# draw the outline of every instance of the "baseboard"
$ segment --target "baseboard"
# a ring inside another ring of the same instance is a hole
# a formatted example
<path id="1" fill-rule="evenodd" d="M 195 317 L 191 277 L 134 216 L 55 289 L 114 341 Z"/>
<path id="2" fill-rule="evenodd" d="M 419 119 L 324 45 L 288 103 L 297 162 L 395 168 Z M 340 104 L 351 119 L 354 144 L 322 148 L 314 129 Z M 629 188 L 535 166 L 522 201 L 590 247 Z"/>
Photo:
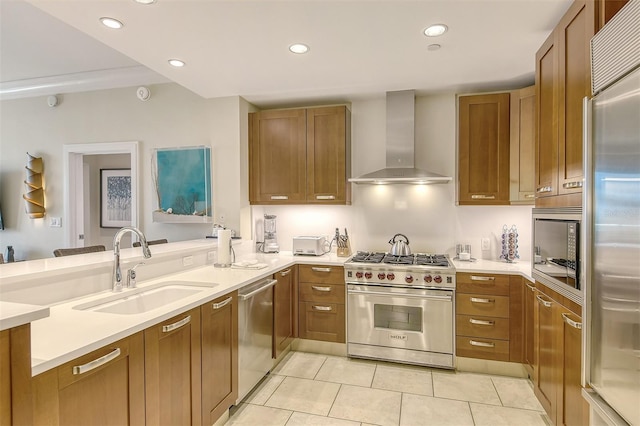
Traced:
<path id="1" fill-rule="evenodd" d="M 345 343 L 328 342 L 304 339 L 300 339 L 298 338 L 293 341 L 290 348 L 295 351 L 317 353 L 327 355 L 342 356 L 347 357 L 347 348 Z"/>
<path id="2" fill-rule="evenodd" d="M 489 360 L 461 357 L 456 357 L 456 370 L 459 371 L 479 373 L 489 374 L 522 378 L 528 378 L 528 374 L 524 366 L 519 363 L 515 363 Z"/>

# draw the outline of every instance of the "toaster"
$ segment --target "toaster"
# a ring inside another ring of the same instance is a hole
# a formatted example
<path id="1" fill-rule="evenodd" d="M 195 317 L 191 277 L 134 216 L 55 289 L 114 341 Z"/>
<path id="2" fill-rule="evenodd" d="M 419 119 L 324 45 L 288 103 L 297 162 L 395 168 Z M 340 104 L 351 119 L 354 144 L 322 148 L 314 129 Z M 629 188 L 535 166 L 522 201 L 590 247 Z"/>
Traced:
<path id="1" fill-rule="evenodd" d="M 294 255 L 303 255 L 318 256 L 323 255 L 326 251 L 325 244 L 326 246 L 326 237 L 322 236 L 297 236 L 293 238 L 293 251 L 292 249 Z"/>

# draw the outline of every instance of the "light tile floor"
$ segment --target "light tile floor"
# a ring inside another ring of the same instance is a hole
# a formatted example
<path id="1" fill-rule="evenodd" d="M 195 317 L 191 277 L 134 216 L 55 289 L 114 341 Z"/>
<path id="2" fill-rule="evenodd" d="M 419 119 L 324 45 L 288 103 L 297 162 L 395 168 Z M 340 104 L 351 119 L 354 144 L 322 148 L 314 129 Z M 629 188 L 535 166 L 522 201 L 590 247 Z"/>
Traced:
<path id="1" fill-rule="evenodd" d="M 458 425 L 480 426 L 487 425 L 547 426 L 550 422 L 533 393 L 531 383 L 525 379 L 451 371 L 301 352 L 290 352 L 276 368 L 236 407 L 232 408 L 227 425 L 309 425 L 364 426 L 376 425 L 387 426 Z"/>

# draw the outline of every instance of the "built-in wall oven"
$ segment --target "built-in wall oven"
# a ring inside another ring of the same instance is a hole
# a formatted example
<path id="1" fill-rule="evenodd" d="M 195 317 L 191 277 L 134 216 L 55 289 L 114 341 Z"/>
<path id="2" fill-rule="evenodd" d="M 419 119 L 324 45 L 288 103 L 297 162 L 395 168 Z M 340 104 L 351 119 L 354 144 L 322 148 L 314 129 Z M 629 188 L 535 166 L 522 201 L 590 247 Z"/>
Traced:
<path id="1" fill-rule="evenodd" d="M 349 356 L 447 368 L 454 368 L 454 315 L 455 271 L 446 256 L 419 255 L 399 256 L 361 252 L 344 265 L 347 288 L 347 351 Z"/>

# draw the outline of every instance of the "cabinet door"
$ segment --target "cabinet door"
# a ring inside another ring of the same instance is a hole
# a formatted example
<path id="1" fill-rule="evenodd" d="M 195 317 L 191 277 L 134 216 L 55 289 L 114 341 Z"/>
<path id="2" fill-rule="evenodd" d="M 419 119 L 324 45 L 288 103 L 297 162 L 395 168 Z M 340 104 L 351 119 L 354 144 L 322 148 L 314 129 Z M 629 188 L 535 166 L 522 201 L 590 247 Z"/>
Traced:
<path id="1" fill-rule="evenodd" d="M 0 425 L 7 426 L 12 424 L 11 399 L 11 382 L 10 345 L 10 330 L 4 330 L 0 332 L 0 376 L 3 380 L 0 380 Z"/>
<path id="2" fill-rule="evenodd" d="M 293 267 L 276 273 L 275 278 L 277 282 L 274 288 L 274 314 L 273 357 L 277 359 L 285 349 L 289 346 L 293 339 L 294 333 L 294 325 L 293 306 L 294 302 Z"/>
<path id="3" fill-rule="evenodd" d="M 557 366 L 558 350 L 558 338 L 559 332 L 555 318 L 556 317 L 558 308 L 556 303 L 546 295 L 538 294 L 536 296 L 537 304 L 536 308 L 538 313 L 538 338 L 537 355 L 538 367 L 536 375 L 537 379 L 535 382 L 534 392 L 544 409 L 552 420 L 556 420 L 556 413 L 557 405 L 556 401 L 558 388 L 558 370 Z"/>
<path id="4" fill-rule="evenodd" d="M 299 309 L 300 320 L 299 329 L 299 338 L 341 343 L 345 343 L 346 330 L 345 317 L 345 304 L 306 302 L 299 302 Z"/>
<path id="5" fill-rule="evenodd" d="M 559 99 L 558 122 L 559 144 L 558 161 L 558 194 L 581 193 L 583 180 L 583 98 L 591 95 L 590 80 L 590 40 L 595 33 L 595 3 L 591 0 L 576 0 L 571 6 L 558 25 L 554 32 L 557 37 L 559 59 L 558 101 Z M 581 198 L 577 198 L 577 206 L 581 205 Z"/>
<path id="6" fill-rule="evenodd" d="M 30 333 L 30 323 L 9 329 L 0 331 L 0 425 L 33 424 L 31 400 L 32 396 Z"/>
<path id="7" fill-rule="evenodd" d="M 510 187 L 510 204 L 533 204 L 535 200 L 535 136 L 536 130 L 535 113 L 536 109 L 535 86 L 525 88 L 511 92 L 511 107 L 510 118 L 511 122 L 510 173 L 511 178 Z"/>
<path id="8" fill-rule="evenodd" d="M 529 283 L 528 281 L 525 281 L 524 310 L 524 362 L 528 372 L 532 379 L 535 380 L 533 376 L 534 367 L 536 363 L 535 358 L 535 332 L 536 328 L 535 319 L 535 310 L 537 302 L 536 295 L 537 293 L 534 285 Z"/>
<path id="9" fill-rule="evenodd" d="M 598 0 L 597 5 L 598 9 L 596 12 L 598 16 L 598 21 L 597 30 L 601 29 L 629 0 Z"/>
<path id="10" fill-rule="evenodd" d="M 145 425 L 144 403 L 145 399 L 144 380 L 144 340 L 141 332 L 41 374 L 33 378 L 34 404 L 34 424 L 65 425 Z"/>
<path id="11" fill-rule="evenodd" d="M 537 101 L 536 112 L 537 131 L 535 149 L 536 194 L 537 198 L 553 196 L 558 194 L 557 182 L 558 178 L 558 121 L 557 95 L 558 73 L 557 69 L 558 65 L 557 50 L 553 32 L 543 44 L 536 54 L 536 97 Z"/>
<path id="12" fill-rule="evenodd" d="M 209 425 L 214 423 L 236 402 L 238 390 L 238 300 L 237 291 L 221 297 L 211 302 L 201 306 L 202 326 L 202 424 Z"/>
<path id="13" fill-rule="evenodd" d="M 275 110 L 258 112 L 250 114 L 249 154 L 250 174 L 249 184 L 250 200 L 251 204 L 300 204 L 306 202 L 306 109 L 293 109 L 291 110 Z"/>
<path id="14" fill-rule="evenodd" d="M 146 418 L 148 424 L 163 424 L 188 425 L 201 423 L 200 364 L 200 310 L 197 308 L 163 322 L 144 331 L 145 347 L 145 380 L 146 402 Z"/>
<path id="15" fill-rule="evenodd" d="M 561 391 L 558 402 L 558 419 L 556 424 L 561 425 L 574 425 L 578 426 L 590 423 L 584 417 L 586 401 L 583 398 L 581 392 L 581 344 L 582 340 L 581 329 L 582 327 L 581 318 L 567 309 L 563 308 L 559 310 L 560 317 L 556 319 L 558 323 L 558 327 L 562 330 L 563 341 L 560 370 L 562 375 L 561 386 Z"/>
<path id="16" fill-rule="evenodd" d="M 307 110 L 307 196 L 307 203 L 350 204 L 351 185 L 347 180 L 350 175 L 350 130 L 347 125 L 350 121 L 348 116 L 349 112 L 345 106 L 334 107 L 314 108 Z"/>
<path id="17" fill-rule="evenodd" d="M 459 185 L 458 203 L 462 205 L 482 204 L 501 205 L 509 204 L 509 168 L 510 134 L 509 107 L 510 97 L 509 93 L 468 96 L 460 96 L 459 101 Z"/>

